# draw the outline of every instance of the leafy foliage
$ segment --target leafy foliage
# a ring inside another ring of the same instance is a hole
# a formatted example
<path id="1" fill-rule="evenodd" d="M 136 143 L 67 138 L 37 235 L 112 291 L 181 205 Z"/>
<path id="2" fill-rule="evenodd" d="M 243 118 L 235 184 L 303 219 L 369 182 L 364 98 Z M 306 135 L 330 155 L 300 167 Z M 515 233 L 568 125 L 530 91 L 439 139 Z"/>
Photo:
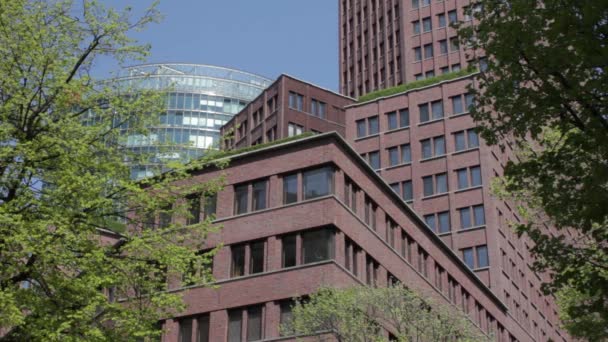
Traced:
<path id="1" fill-rule="evenodd" d="M 520 208 L 529 222 L 515 225 L 519 234 L 527 234 L 535 244 L 531 251 L 538 259 L 534 266 L 537 271 L 550 271 L 553 280 L 543 286 L 545 293 L 571 293 L 578 301 L 561 300 L 565 323 L 572 335 L 595 339 L 608 338 L 608 330 L 587 328 L 608 325 L 608 204 L 608 134 L 607 77 L 606 62 L 608 58 L 608 4 L 604 1 L 530 1 L 526 0 L 504 1 L 481 0 L 481 10 L 475 13 L 476 25 L 462 25 L 459 34 L 474 52 L 485 51 L 488 68 L 478 76 L 477 104 L 471 114 L 480 125 L 482 135 L 488 143 L 505 147 L 509 140 L 518 151 L 518 159 L 506 165 L 502 194 L 523 204 Z M 554 225 L 558 230 L 550 233 L 544 223 Z M 577 318 L 573 312 L 586 312 Z M 580 322 L 592 317 L 588 325 Z"/>
<path id="2" fill-rule="evenodd" d="M 405 92 L 409 90 L 420 88 L 436 84 L 445 81 L 452 80 L 457 78 L 471 75 L 477 72 L 477 69 L 473 68 L 469 68 L 440 75 L 419 80 L 389 88 L 378 90 L 364 95 L 358 98 L 357 102 L 365 102 L 374 100 L 381 97 L 389 96 Z"/>
<path id="3" fill-rule="evenodd" d="M 387 341 L 381 328 L 389 329 L 399 341 L 439 341 L 447 339 L 461 341 L 490 341 L 489 337 L 485 335 L 468 320 L 463 314 L 452 307 L 438 304 L 427 298 L 422 297 L 401 285 L 382 288 L 366 287 L 361 286 L 343 289 L 321 288 L 305 302 L 297 301 L 292 309 L 293 317 L 291 322 L 282 327 L 284 334 L 311 335 L 321 333 L 331 333 L 341 342 Z M 324 335 L 319 335 L 320 341 Z"/>
<path id="4" fill-rule="evenodd" d="M 141 29 L 160 18 L 154 4 L 139 18 L 133 19 L 128 8 L 123 12 L 103 7 L 95 0 L 75 1 L 10 0 L 0 2 L 0 261 L 0 341 L 130 341 L 159 334 L 156 322 L 182 308 L 183 304 L 179 295 L 166 292 L 167 278 L 173 279 L 192 270 L 192 265 L 204 266 L 189 281 L 209 282 L 211 278 L 207 265 L 211 254 L 196 254 L 211 229 L 209 220 L 188 226 L 178 219 L 165 226 L 149 227 L 149 217 L 161 214 L 188 217 L 187 203 L 181 199 L 188 193 L 212 194 L 222 187 L 222 179 L 202 184 L 189 185 L 178 181 L 188 176 L 186 168 L 178 168 L 169 176 L 135 183 L 130 179 L 129 168 L 123 161 L 139 158 L 127 150 L 119 128 L 127 123 L 133 132 L 144 134 L 154 115 L 162 109 L 162 93 L 131 89 L 114 82 L 96 82 L 90 75 L 90 70 L 99 57 L 112 58 L 120 63 L 145 58 L 149 49 L 129 37 L 129 32 Z M 110 226 L 121 227 L 134 227 L 109 237 L 98 230 Z"/>

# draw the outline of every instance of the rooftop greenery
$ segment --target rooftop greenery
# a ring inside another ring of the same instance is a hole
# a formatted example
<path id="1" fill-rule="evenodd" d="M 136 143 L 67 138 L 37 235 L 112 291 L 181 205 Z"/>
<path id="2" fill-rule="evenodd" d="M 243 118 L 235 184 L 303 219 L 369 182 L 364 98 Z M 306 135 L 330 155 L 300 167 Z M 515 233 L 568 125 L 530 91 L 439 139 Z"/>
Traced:
<path id="1" fill-rule="evenodd" d="M 439 83 L 439 82 L 451 80 L 461 77 L 467 76 L 476 73 L 479 69 L 472 67 L 458 71 L 449 73 L 408 83 L 385 89 L 383 89 L 366 94 L 358 98 L 358 102 L 367 102 L 382 97 L 390 96 L 404 92 L 412 89 L 424 87 Z"/>
<path id="2" fill-rule="evenodd" d="M 212 157 L 214 160 L 253 151 L 272 146 L 296 140 L 302 139 L 308 137 L 312 136 L 316 133 L 310 132 L 304 132 L 304 133 L 297 135 L 265 143 L 256 145 L 249 146 L 241 148 L 237 148 L 232 150 L 227 150 L 223 151 L 213 152 Z"/>

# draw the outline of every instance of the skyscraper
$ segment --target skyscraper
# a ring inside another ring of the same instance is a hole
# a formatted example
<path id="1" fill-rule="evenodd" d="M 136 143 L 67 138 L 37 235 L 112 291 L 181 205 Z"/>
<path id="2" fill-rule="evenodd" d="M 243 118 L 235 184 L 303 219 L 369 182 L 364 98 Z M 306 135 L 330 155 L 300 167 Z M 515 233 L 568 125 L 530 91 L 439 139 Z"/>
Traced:
<path id="1" fill-rule="evenodd" d="M 201 156 L 206 149 L 219 146 L 219 129 L 246 105 L 250 101 L 256 97 L 270 84 L 270 80 L 254 74 L 229 68 L 208 65 L 192 64 L 163 63 L 131 66 L 125 69 L 118 80 L 133 88 L 164 90 L 169 91 L 166 101 L 166 111 L 160 114 L 159 124 L 151 128 L 150 135 L 146 137 L 129 132 L 128 128 L 123 129 L 124 134 L 128 135 L 126 143 L 131 151 L 151 154 L 147 164 L 133 165 L 131 169 L 132 178 L 139 179 L 163 170 L 165 163 L 174 160 L 187 161 Z"/>

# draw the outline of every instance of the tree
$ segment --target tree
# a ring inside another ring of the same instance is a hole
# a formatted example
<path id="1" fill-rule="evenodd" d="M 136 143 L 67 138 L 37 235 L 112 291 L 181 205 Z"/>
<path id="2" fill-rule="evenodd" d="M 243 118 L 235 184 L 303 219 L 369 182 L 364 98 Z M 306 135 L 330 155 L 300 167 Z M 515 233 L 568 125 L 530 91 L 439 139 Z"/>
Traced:
<path id="1" fill-rule="evenodd" d="M 474 24 L 464 23 L 459 30 L 461 38 L 477 56 L 486 55 L 487 67 L 477 76 L 476 105 L 471 114 L 480 125 L 480 131 L 487 142 L 505 148 L 509 141 L 517 152 L 517 158 L 506 165 L 503 181 L 498 188 L 500 195 L 510 198 L 521 204 L 520 210 L 528 222 L 514 225 L 519 234 L 527 234 L 534 243 L 531 252 L 536 257 L 535 270 L 550 273 L 552 281 L 543 285 L 544 294 L 573 295 L 577 301 L 561 300 L 563 317 L 571 335 L 583 337 L 608 338 L 608 265 L 608 154 L 607 67 L 608 4 L 604 1 L 534 1 L 524 0 L 498 1 L 482 0 L 472 9 L 475 19 Z M 545 227 L 545 222 L 557 228 L 553 233 Z"/>
<path id="2" fill-rule="evenodd" d="M 126 137 L 118 129 L 128 124 L 131 132 L 146 134 L 146 128 L 162 108 L 162 93 L 125 88 L 125 84 L 110 81 L 98 82 L 90 76 L 90 70 L 99 57 L 113 58 L 120 63 L 147 56 L 148 48 L 129 37 L 129 33 L 159 20 L 155 3 L 139 18 L 134 19 L 129 8 L 122 11 L 106 8 L 93 0 L 74 1 L 13 0 L 0 2 L 0 263 L 0 341 L 129 341 L 159 334 L 157 321 L 184 307 L 179 295 L 166 292 L 167 278 L 174 279 L 185 274 L 186 281 L 210 282 L 209 266 L 211 253 L 196 253 L 210 230 L 210 219 L 187 226 L 178 219 L 170 222 L 166 217 L 189 217 L 189 202 L 181 199 L 187 194 L 196 193 L 211 195 L 221 187 L 222 180 L 192 185 L 179 185 L 178 181 L 187 175 L 187 167 L 177 168 L 173 173 L 135 183 L 129 178 L 129 167 L 124 162 L 138 157 L 125 148 Z M 121 234 L 109 233 L 105 229 L 122 227 Z M 210 156 L 189 166 L 197 167 L 214 157 Z M 151 219 L 160 215 L 160 223 Z"/>
<path id="3" fill-rule="evenodd" d="M 323 334 L 331 333 L 339 342 L 353 342 L 386 341 L 382 328 L 388 329 L 398 341 L 438 341 L 455 338 L 459 341 L 489 341 L 490 337 L 486 336 L 467 319 L 465 315 L 453 307 L 440 304 L 419 295 L 401 285 L 389 286 L 391 287 L 380 288 L 359 286 L 342 289 L 328 288 L 321 288 L 304 301 L 296 301 L 292 309 L 292 320 L 281 327 L 283 334 L 309 335 L 320 334 L 318 339 L 323 340 Z"/>

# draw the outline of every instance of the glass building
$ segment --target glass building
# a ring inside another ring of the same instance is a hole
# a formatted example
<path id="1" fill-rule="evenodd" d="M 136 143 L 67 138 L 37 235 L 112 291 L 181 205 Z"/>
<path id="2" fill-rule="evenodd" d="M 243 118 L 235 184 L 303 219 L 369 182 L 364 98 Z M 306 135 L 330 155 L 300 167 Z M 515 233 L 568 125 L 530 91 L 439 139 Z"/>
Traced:
<path id="1" fill-rule="evenodd" d="M 257 75 L 229 68 L 208 65 L 190 64 L 146 64 L 125 68 L 118 80 L 127 86 L 139 89 L 170 90 L 166 99 L 166 112 L 160 113 L 160 123 L 151 128 L 149 137 L 130 133 L 125 129 L 128 148 L 137 153 L 147 153 L 151 156 L 147 165 L 133 165 L 131 169 L 131 178 L 138 179 L 149 176 L 163 170 L 166 163 L 174 160 L 187 161 L 201 156 L 206 149 L 218 147 L 220 134 L 219 129 L 248 103 L 255 98 L 267 87 L 271 84 L 271 80 Z"/>

